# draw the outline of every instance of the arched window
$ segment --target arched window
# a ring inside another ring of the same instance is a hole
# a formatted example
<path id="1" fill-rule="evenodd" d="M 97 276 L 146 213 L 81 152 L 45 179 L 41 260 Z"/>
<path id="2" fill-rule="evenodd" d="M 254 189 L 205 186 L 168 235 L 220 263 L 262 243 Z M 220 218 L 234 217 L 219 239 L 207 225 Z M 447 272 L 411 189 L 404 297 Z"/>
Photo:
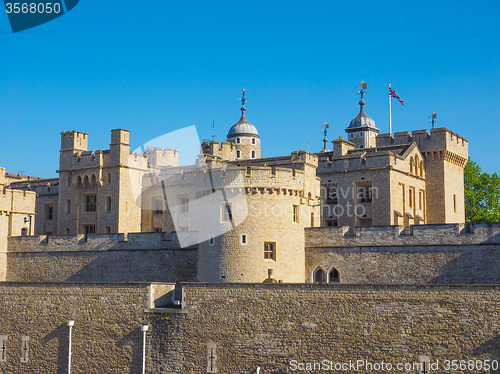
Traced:
<path id="1" fill-rule="evenodd" d="M 413 164 L 414 160 L 412 156 L 410 159 L 410 173 L 413 174 Z"/>
<path id="2" fill-rule="evenodd" d="M 241 151 L 239 150 L 237 150 L 236 155 L 237 159 L 241 158 Z"/>
<path id="3" fill-rule="evenodd" d="M 313 275 L 313 282 L 319 283 L 327 281 L 326 280 L 326 273 L 321 268 L 317 268 L 319 269 L 316 269 Z"/>
<path id="4" fill-rule="evenodd" d="M 314 213 L 311 213 L 311 227 L 314 227 Z"/>
<path id="5" fill-rule="evenodd" d="M 27 236 L 28 234 L 28 229 L 26 228 L 22 228 L 21 231 L 21 236 Z"/>
<path id="6" fill-rule="evenodd" d="M 256 144 L 256 142 L 255 138 L 252 138 L 252 144 Z"/>
<path id="7" fill-rule="evenodd" d="M 255 150 L 252 150 L 251 153 L 251 157 L 253 160 L 256 156 L 256 154 Z"/>
<path id="8" fill-rule="evenodd" d="M 329 274 L 329 283 L 339 283 L 340 281 L 340 275 L 337 269 L 336 268 L 332 268 Z"/>
<path id="9" fill-rule="evenodd" d="M 236 141 L 237 144 L 240 144 L 241 142 L 240 138 L 237 138 Z"/>
<path id="10" fill-rule="evenodd" d="M 422 160 L 420 163 L 420 176 L 423 177 L 423 172 L 424 164 Z"/>

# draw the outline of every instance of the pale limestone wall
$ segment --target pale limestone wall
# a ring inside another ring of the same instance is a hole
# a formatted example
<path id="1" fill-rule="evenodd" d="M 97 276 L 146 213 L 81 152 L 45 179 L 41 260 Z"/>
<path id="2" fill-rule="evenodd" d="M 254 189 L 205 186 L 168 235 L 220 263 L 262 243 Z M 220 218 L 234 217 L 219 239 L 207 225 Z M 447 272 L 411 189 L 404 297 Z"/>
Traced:
<path id="1" fill-rule="evenodd" d="M 139 326 L 147 322 L 144 315 L 144 309 L 148 307 L 149 284 L 75 284 L 41 283 L 37 284 L 5 283 L 0 286 L 0 312 L 2 316 L 2 324 L 0 334 L 7 336 L 6 351 L 6 362 L 0 362 L 0 372 L 16 374 L 33 373 L 43 374 L 67 372 L 68 354 L 68 328 L 66 324 L 70 318 L 75 321 L 72 333 L 72 373 L 94 373 L 119 374 L 140 372 L 142 363 L 142 333 Z M 29 337 L 29 352 L 28 363 L 20 363 L 22 340 L 24 336 Z"/>
<path id="2" fill-rule="evenodd" d="M 303 268 L 304 258 L 304 227 L 319 226 L 319 205 L 317 204 L 319 195 L 319 181 L 315 173 L 317 162 L 317 156 L 303 152 L 296 152 L 288 162 L 303 170 L 259 166 L 242 164 L 244 175 L 241 185 L 234 183 L 233 169 L 222 170 L 219 177 L 212 178 L 215 186 L 230 186 L 246 200 L 246 204 L 235 204 L 234 217 L 240 217 L 247 213 L 239 210 L 249 209 L 245 220 L 235 227 L 230 223 L 221 223 L 222 226 L 227 225 L 231 230 L 215 238 L 212 246 L 207 240 L 201 243 L 199 249 L 198 276 L 199 281 L 224 282 L 261 282 L 268 277 L 268 270 L 272 269 L 274 279 L 285 282 L 302 282 L 304 278 Z M 275 243 L 276 259 L 264 259 L 264 246 L 266 242 Z M 294 205 L 298 210 L 298 222 L 294 222 L 293 213 Z M 242 243 L 241 235 L 246 235 L 247 243 Z"/>
<path id="3" fill-rule="evenodd" d="M 236 146 L 236 160 L 260 159 L 261 153 L 260 138 L 255 136 L 238 136 L 228 140 Z M 238 157 L 238 151 L 240 151 L 240 157 Z M 240 141 L 240 143 L 237 143 L 238 138 Z M 254 151 L 254 157 L 251 156 L 253 155 L 252 151 Z"/>
<path id="4" fill-rule="evenodd" d="M 373 363 L 388 362 L 393 364 L 418 362 L 418 355 L 429 355 L 432 361 L 440 360 L 442 369 L 443 360 L 499 359 L 500 309 L 500 286 L 387 286 L 250 284 L 190 284 L 185 286 L 185 314 L 168 314 L 168 321 L 160 321 L 152 316 L 150 359 L 152 373 L 205 373 L 207 366 L 207 343 L 216 343 L 217 373 L 253 374 L 259 366 L 262 373 L 291 372 L 290 361 L 307 362 L 365 360 Z M 359 372 L 370 372 L 360 367 Z M 320 372 L 319 370 L 295 372 Z"/>
<path id="5" fill-rule="evenodd" d="M 407 144 L 416 143 L 425 160 L 427 213 L 426 223 L 460 223 L 465 222 L 464 193 L 463 186 L 463 169 L 468 159 L 468 140 L 445 128 L 432 129 L 430 135 L 427 130 L 419 130 L 412 133 L 406 132 L 396 133 L 393 138 L 388 134 L 378 135 L 377 140 L 377 147 L 398 144 Z"/>

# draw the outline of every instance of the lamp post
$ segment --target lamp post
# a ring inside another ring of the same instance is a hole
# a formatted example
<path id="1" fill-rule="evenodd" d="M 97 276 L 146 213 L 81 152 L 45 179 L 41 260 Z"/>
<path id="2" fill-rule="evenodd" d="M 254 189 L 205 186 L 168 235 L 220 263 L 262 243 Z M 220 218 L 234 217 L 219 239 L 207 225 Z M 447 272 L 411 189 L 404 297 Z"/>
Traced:
<path id="1" fill-rule="evenodd" d="M 143 333 L 143 357 L 142 370 L 142 374 L 145 374 L 146 372 L 146 334 L 149 329 L 149 326 L 147 325 L 143 325 L 141 326 L 141 330 Z"/>
<path id="2" fill-rule="evenodd" d="M 68 374 L 71 374 L 71 358 L 72 340 L 72 327 L 74 326 L 74 322 L 73 320 L 69 320 L 67 321 L 67 325 L 69 328 L 69 343 L 68 362 Z"/>

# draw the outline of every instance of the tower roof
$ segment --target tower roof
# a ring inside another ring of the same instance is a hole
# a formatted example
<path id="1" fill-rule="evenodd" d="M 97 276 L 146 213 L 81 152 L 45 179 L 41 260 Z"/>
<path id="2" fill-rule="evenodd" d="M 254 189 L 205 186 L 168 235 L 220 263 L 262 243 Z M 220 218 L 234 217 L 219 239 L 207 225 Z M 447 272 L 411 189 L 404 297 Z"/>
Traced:
<path id="1" fill-rule="evenodd" d="M 361 99 L 359 103 L 360 107 L 360 111 L 358 115 L 350 122 L 350 124 L 346 130 L 355 129 L 363 127 L 368 127 L 376 129 L 375 122 L 374 120 L 365 113 L 364 108 L 365 103 L 363 99 Z"/>
<path id="2" fill-rule="evenodd" d="M 243 88 L 243 95 L 241 99 L 242 103 L 241 109 L 242 113 L 240 120 L 235 124 L 231 127 L 227 135 L 227 138 L 231 138 L 239 136 L 249 136 L 260 137 L 255 126 L 249 123 L 245 116 L 246 109 L 244 105 L 246 101 L 245 96 L 245 91 Z"/>

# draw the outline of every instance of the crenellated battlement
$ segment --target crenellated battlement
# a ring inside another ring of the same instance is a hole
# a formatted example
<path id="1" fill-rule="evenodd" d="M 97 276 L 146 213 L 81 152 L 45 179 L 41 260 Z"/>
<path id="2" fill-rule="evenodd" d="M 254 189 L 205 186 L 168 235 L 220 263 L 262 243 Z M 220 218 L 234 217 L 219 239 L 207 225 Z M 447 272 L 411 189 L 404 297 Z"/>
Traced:
<path id="1" fill-rule="evenodd" d="M 141 233 L 90 235 L 52 236 L 43 235 L 37 236 L 17 236 L 8 238 L 8 252 L 72 252 L 91 251 L 96 252 L 109 251 L 154 250 L 176 250 L 181 248 L 176 233 Z M 183 235 L 197 235 L 196 231 L 189 233 L 183 233 Z M 192 247 L 182 248 L 183 249 L 193 249 Z"/>
<path id="2" fill-rule="evenodd" d="M 145 152 L 148 159 L 148 164 L 153 167 L 166 167 L 179 166 L 179 152 L 177 149 L 167 148 L 163 149 L 160 147 L 155 147 L 153 148 L 147 148 Z"/>
<path id="3" fill-rule="evenodd" d="M 153 178 L 152 185 L 160 186 L 163 179 L 167 185 L 173 187 L 177 186 L 181 187 L 187 185 L 192 186 L 196 190 L 208 190 L 214 188 L 263 188 L 279 190 L 282 189 L 303 190 L 306 183 L 306 178 L 304 170 L 281 167 L 261 166 L 256 166 L 238 167 L 233 165 L 223 168 L 207 168 L 188 170 L 190 171 L 183 170 L 177 173 L 155 176 L 149 175 L 145 178 Z"/>
<path id="4" fill-rule="evenodd" d="M 405 226 L 354 227 L 334 227 L 306 228 L 306 247 L 351 247 L 414 246 L 471 245 L 484 244 L 500 244 L 500 224 L 478 224 L 472 225 L 469 230 L 465 224 L 449 224 L 437 225 L 417 225 L 411 226 L 410 233 L 406 233 Z"/>
<path id="5" fill-rule="evenodd" d="M 228 141 L 222 141 L 219 145 L 219 141 L 211 141 L 209 142 L 203 142 L 201 145 L 201 149 L 203 157 L 208 161 L 213 159 L 218 160 L 232 161 L 236 160 L 236 150 L 237 146 L 233 143 Z"/>
<path id="6" fill-rule="evenodd" d="M 418 130 L 414 131 L 410 134 L 409 132 L 396 132 L 393 137 L 391 134 L 381 134 L 376 137 L 376 146 L 380 147 L 393 145 L 417 143 L 420 150 L 424 155 L 427 152 L 448 151 L 453 153 L 460 157 L 467 159 L 468 157 L 468 143 L 467 139 L 446 128 L 435 128 L 437 129 L 432 129 L 430 133 L 426 130 Z"/>

